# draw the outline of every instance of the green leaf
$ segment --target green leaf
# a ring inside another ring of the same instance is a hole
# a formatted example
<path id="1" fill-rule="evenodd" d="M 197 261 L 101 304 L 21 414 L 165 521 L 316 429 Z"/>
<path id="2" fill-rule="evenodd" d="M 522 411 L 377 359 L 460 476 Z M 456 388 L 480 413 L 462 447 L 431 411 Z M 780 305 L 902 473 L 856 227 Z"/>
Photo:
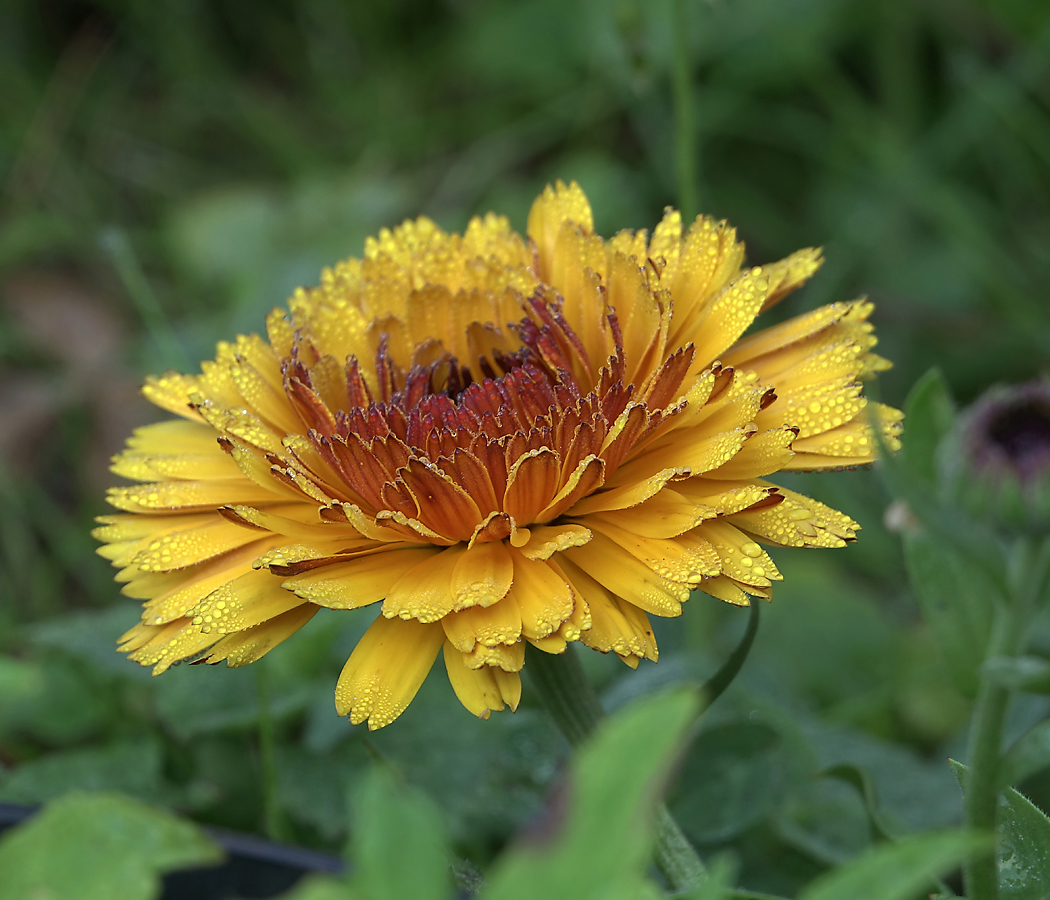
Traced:
<path id="1" fill-rule="evenodd" d="M 910 468 L 932 484 L 936 479 L 936 449 L 942 438 L 951 428 L 954 421 L 954 405 L 947 382 L 939 369 L 933 368 L 920 378 L 909 393 L 904 405 L 905 419 L 907 426 L 907 439 L 904 443 L 902 453 Z"/>
<path id="2" fill-rule="evenodd" d="M 784 776 L 779 734 L 767 725 L 744 720 L 705 730 L 690 750 L 677 783 L 676 796 L 670 807 L 690 838 L 699 843 L 714 843 L 732 839 L 767 816 L 783 794 Z"/>
<path id="3" fill-rule="evenodd" d="M 301 881 L 288 893 L 281 895 L 280 900 L 359 900 L 360 896 L 345 880 L 329 875 L 311 875 Z"/>
<path id="4" fill-rule="evenodd" d="M 904 839 L 897 843 L 880 845 L 867 851 L 851 862 L 822 876 L 802 891 L 797 900 L 911 900 L 923 890 L 930 888 L 938 878 L 959 864 L 969 855 L 989 847 L 989 839 L 959 831 L 940 831 Z"/>
<path id="5" fill-rule="evenodd" d="M 854 787 L 862 799 L 864 803 L 873 837 L 881 841 L 892 841 L 893 836 L 883 820 L 878 799 L 877 789 L 868 771 L 863 767 L 851 764 L 837 764 L 820 773 L 822 777 L 840 780 Z"/>
<path id="6" fill-rule="evenodd" d="M 151 678 L 149 670 L 128 661 L 125 655 L 117 652 L 116 639 L 140 618 L 141 605 L 121 601 L 103 610 L 68 614 L 33 625 L 29 630 L 29 640 L 36 647 L 57 651 L 86 663 L 96 670 L 146 682 Z"/>
<path id="7" fill-rule="evenodd" d="M 259 712 L 256 673 L 248 667 L 221 670 L 208 666 L 182 666 L 154 682 L 153 687 L 156 693 L 155 707 L 158 715 L 172 734 L 184 740 L 216 732 L 256 729 Z M 313 697 L 310 687 L 300 681 L 291 680 L 277 684 L 271 702 L 271 714 L 276 720 L 306 707 Z"/>
<path id="8" fill-rule="evenodd" d="M 450 877 L 448 850 L 441 815 L 429 800 L 419 792 L 397 783 L 392 772 L 385 768 L 375 767 L 365 782 L 355 809 L 352 855 L 355 872 L 352 884 L 367 900 L 445 900 L 449 893 Z"/>
<path id="9" fill-rule="evenodd" d="M 905 560 L 914 590 L 924 616 L 935 636 L 940 652 L 957 688 L 968 696 L 975 696 L 978 684 L 978 670 L 985 656 L 995 600 L 1003 591 L 982 567 L 974 564 L 941 537 L 925 531 L 911 531 L 904 535 Z"/>
<path id="10" fill-rule="evenodd" d="M 1044 900 L 1050 896 L 1050 818 L 1022 794 L 1009 787 L 1001 791 L 998 812 L 997 859 L 999 876 L 1000 900 Z M 948 760 L 960 784 L 965 787 L 966 766 L 954 760 Z"/>
<path id="11" fill-rule="evenodd" d="M 195 824 L 118 794 L 73 792 L 49 805 L 43 812 L 0 838 L 0 900 L 24 900 L 30 896 L 58 900 L 152 900 L 160 895 L 160 877 L 164 872 L 219 863 L 222 852 Z"/>
<path id="12" fill-rule="evenodd" d="M 1050 661 L 1039 657 L 1027 656 L 1018 657 L 991 657 L 982 664 L 982 670 L 989 679 L 998 685 L 1005 688 L 1029 693 L 1044 694 L 1050 693 Z"/>
<path id="13" fill-rule="evenodd" d="M 659 786 L 699 708 L 699 698 L 694 691 L 680 690 L 658 697 L 644 697 L 606 721 L 574 758 L 567 790 L 572 805 L 562 821 L 548 826 L 558 834 L 548 836 L 540 846 L 519 845 L 501 858 L 484 893 L 485 900 L 533 900 L 541 884 L 544 900 L 636 900 L 647 892 L 644 876 L 653 836 L 653 810 L 657 802 Z"/>
<path id="14" fill-rule="evenodd" d="M 0 775 L 0 799 L 11 802 L 32 804 L 51 801 L 74 789 L 97 791 L 119 791 L 147 801 L 159 801 L 163 795 L 162 762 L 162 748 L 156 739 L 120 741 L 103 746 L 50 753 L 19 765 Z"/>
<path id="15" fill-rule="evenodd" d="M 1000 786 L 1004 787 L 1018 783 L 1050 766 L 1050 719 L 1037 724 L 1018 739 L 1006 754 L 1001 764 L 1000 779 Z"/>

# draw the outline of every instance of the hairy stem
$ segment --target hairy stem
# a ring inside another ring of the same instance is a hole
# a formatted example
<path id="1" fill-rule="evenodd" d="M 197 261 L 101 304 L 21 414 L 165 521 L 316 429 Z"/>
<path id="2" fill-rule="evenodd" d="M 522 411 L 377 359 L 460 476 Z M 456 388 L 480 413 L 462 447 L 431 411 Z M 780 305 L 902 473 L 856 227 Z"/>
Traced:
<path id="1" fill-rule="evenodd" d="M 999 798 L 998 781 L 1004 725 L 1011 694 L 1010 690 L 995 683 L 986 676 L 982 676 L 971 723 L 967 756 L 968 767 L 965 779 L 965 823 L 968 828 L 978 832 L 995 833 Z M 967 897 L 971 900 L 997 900 L 999 894 L 996 855 L 985 853 L 972 858 L 964 866 L 964 879 Z M 988 657 L 1017 655 L 1020 635 L 1018 610 L 1005 605 L 999 607 L 988 651 Z"/>

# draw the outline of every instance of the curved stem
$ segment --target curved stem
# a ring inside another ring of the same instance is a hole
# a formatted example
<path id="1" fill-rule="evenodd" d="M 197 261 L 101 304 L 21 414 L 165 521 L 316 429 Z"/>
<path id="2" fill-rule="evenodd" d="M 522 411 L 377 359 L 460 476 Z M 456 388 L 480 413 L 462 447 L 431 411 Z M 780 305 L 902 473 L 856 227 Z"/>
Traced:
<path id="1" fill-rule="evenodd" d="M 574 647 L 571 643 L 563 654 L 553 655 L 539 651 L 531 654 L 525 669 L 537 694 L 562 733 L 573 747 L 577 747 L 591 735 L 604 716 L 600 702 L 578 658 Z M 702 861 L 665 806 L 661 802 L 656 811 L 656 845 L 654 851 L 654 862 L 674 891 L 695 887 L 706 871 Z"/>
<path id="2" fill-rule="evenodd" d="M 747 627 L 738 645 L 719 669 L 701 686 L 702 696 L 702 710 L 709 708 L 734 680 L 741 669 L 748 656 L 758 630 L 760 619 L 760 601 L 753 597 L 749 609 L 750 614 Z"/>

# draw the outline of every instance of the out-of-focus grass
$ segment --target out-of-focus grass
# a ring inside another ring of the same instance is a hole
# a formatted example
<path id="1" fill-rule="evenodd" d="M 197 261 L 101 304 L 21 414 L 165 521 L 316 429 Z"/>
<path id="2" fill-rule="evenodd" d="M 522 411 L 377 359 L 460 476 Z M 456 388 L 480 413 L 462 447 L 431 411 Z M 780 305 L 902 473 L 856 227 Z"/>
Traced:
<path id="1" fill-rule="evenodd" d="M 210 356 L 214 340 L 260 328 L 264 313 L 381 227 L 423 212 L 450 229 L 493 207 L 522 229 L 530 200 L 552 178 L 578 179 L 591 197 L 599 230 L 652 226 L 676 198 L 671 73 L 674 38 L 671 0 L 364 2 L 239 2 L 15 0 L 0 7 L 0 260 L 5 284 L 0 313 L 0 511 L 0 761 L 0 794 L 28 801 L 55 792 L 57 772 L 95 772 L 95 780 L 241 828 L 260 825 L 257 785 L 240 761 L 253 751 L 250 674 L 182 669 L 153 684 L 109 654 L 109 643 L 135 615 L 124 607 L 86 532 L 107 478 L 100 463 L 150 411 L 130 398 L 145 372 Z M 1042 3 L 737 0 L 686 4 L 694 62 L 700 207 L 737 225 L 757 263 L 814 243 L 826 246 L 826 268 L 776 316 L 865 293 L 875 298 L 881 349 L 897 366 L 879 381 L 882 398 L 897 404 L 917 376 L 936 363 L 964 401 L 992 383 L 1045 373 L 1050 351 L 1050 10 Z M 952 784 L 934 763 L 965 721 L 967 705 L 945 679 L 907 591 L 896 541 L 880 527 L 885 498 L 869 472 L 802 479 L 806 490 L 854 515 L 866 527 L 857 546 L 835 553 L 777 554 L 785 575 L 739 692 L 710 713 L 735 727 L 703 752 L 736 776 L 773 779 L 759 808 L 725 796 L 726 821 L 695 824 L 698 839 L 737 847 L 755 886 L 789 887 L 866 842 L 862 810 L 843 785 L 791 780 L 821 764 L 863 758 L 882 776 L 892 814 L 916 826 L 954 815 Z M 483 860 L 529 812 L 553 772 L 555 747 L 527 710 L 498 724 L 465 722 L 441 684 L 428 684 L 420 703 L 372 744 L 446 804 L 463 851 Z M 331 615 L 274 658 L 283 796 L 300 840 L 331 846 L 346 827 L 328 785 L 351 776 L 365 746 L 331 711 L 330 684 L 362 621 Z M 608 659 L 588 662 L 611 699 L 695 673 L 727 648 L 741 618 L 701 596 L 682 622 L 664 623 L 662 663 L 627 680 Z M 31 311 L 57 294 L 73 292 L 95 330 L 43 326 Z M 911 796 L 892 785 L 895 770 L 924 786 Z M 430 760 L 412 754 L 417 741 L 429 741 Z M 84 345 L 108 348 L 85 363 Z"/>

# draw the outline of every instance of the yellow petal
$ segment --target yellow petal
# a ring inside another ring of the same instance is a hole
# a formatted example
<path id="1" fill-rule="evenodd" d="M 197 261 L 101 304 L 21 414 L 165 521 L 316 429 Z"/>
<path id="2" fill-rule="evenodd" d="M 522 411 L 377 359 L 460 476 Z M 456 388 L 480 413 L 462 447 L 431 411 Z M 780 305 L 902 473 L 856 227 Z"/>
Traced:
<path id="1" fill-rule="evenodd" d="M 170 371 L 160 377 L 149 377 L 142 389 L 143 395 L 153 404 L 168 411 L 195 421 L 200 421 L 200 417 L 191 404 L 190 396 L 198 390 L 197 381 L 193 376 L 183 375 Z"/>
<path id="2" fill-rule="evenodd" d="M 724 519 L 708 520 L 697 529 L 696 533 L 711 543 L 716 549 L 722 561 L 722 572 L 742 584 L 768 588 L 771 580 L 783 580 L 781 575 L 768 555 L 760 546 Z"/>
<path id="3" fill-rule="evenodd" d="M 689 473 L 685 467 L 670 467 L 637 481 L 628 481 L 617 487 L 596 493 L 577 502 L 566 514 L 572 516 L 583 516 L 598 511 L 626 509 L 636 506 L 658 493 L 674 477 Z"/>
<path id="4" fill-rule="evenodd" d="M 479 642 L 471 652 L 463 655 L 464 662 L 469 668 L 492 667 L 497 667 L 506 672 L 519 672 L 524 664 L 524 642 L 519 642 L 512 644 L 496 644 L 492 646 L 488 646 Z"/>
<path id="5" fill-rule="evenodd" d="M 692 337 L 696 350 L 695 358 L 701 367 L 716 359 L 738 339 L 751 324 L 768 295 L 768 282 L 761 269 L 755 269 L 739 278 L 723 291 L 719 297 L 706 307 L 698 322 Z"/>
<path id="6" fill-rule="evenodd" d="M 551 634 L 572 614 L 574 607 L 574 589 L 545 561 L 530 560 L 518 551 L 511 551 L 514 556 L 514 581 L 504 602 L 514 602 L 520 611 L 522 635 L 531 639 L 544 638 Z"/>
<path id="7" fill-rule="evenodd" d="M 375 730 L 391 723 L 407 708 L 429 671 L 444 640 L 443 630 L 437 623 L 424 624 L 414 620 L 389 619 L 379 615 L 361 639 L 340 674 L 335 693 L 336 711 L 341 716 L 349 716 L 351 723 L 358 724 L 367 720 L 369 730 Z"/>
<path id="8" fill-rule="evenodd" d="M 153 665 L 153 675 L 161 674 L 173 665 L 186 659 L 196 656 L 221 638 L 218 633 L 204 634 L 188 619 L 181 619 L 159 627 L 157 634 L 146 644 L 130 654 L 129 658 L 144 666 Z"/>
<path id="9" fill-rule="evenodd" d="M 258 555 L 272 548 L 273 538 L 249 544 L 202 564 L 172 573 L 152 573 L 129 582 L 127 595 L 137 597 L 146 591 L 151 601 L 144 606 L 143 621 L 157 626 L 187 615 L 190 609 L 223 584 L 252 570 L 252 563 Z M 149 579 L 164 579 L 163 581 L 150 583 Z"/>
<path id="10" fill-rule="evenodd" d="M 812 499 L 783 488 L 777 488 L 777 492 L 785 498 L 782 503 L 754 512 L 739 513 L 729 518 L 732 524 L 761 541 L 780 546 L 807 547 L 843 547 L 849 541 L 854 541 L 860 526 L 847 516 Z"/>
<path id="11" fill-rule="evenodd" d="M 284 580 L 281 585 L 299 597 L 317 605 L 335 609 L 354 609 L 384 600 L 398 580 L 410 569 L 440 552 L 437 548 L 394 549 L 312 569 Z"/>
<path id="12" fill-rule="evenodd" d="M 794 466 L 796 454 L 794 448 L 796 439 L 794 430 L 789 428 L 780 428 L 752 434 L 736 454 L 721 465 L 708 470 L 704 473 L 708 478 L 742 480 L 771 474 L 785 468 Z"/>
<path id="13" fill-rule="evenodd" d="M 205 507 L 214 508 L 229 504 L 262 504 L 278 502 L 281 498 L 272 491 L 263 488 L 244 478 L 203 481 L 165 481 L 122 488 L 111 488 L 107 494 L 108 502 L 119 509 L 135 512 L 155 512 L 165 510 L 179 510 Z"/>
<path id="14" fill-rule="evenodd" d="M 589 605 L 592 622 L 591 628 L 582 633 L 581 639 L 584 644 L 603 653 L 611 651 L 622 657 L 631 656 L 656 660 L 658 655 L 656 642 L 645 613 L 632 605 L 621 603 L 585 572 L 566 560 L 562 564 L 567 575 Z"/>
<path id="15" fill-rule="evenodd" d="M 588 574 L 611 593 L 645 611 L 659 616 L 670 617 L 681 615 L 681 604 L 689 598 L 689 587 L 662 577 L 632 555 L 624 552 L 616 543 L 606 536 L 595 532 L 593 540 L 586 545 L 565 551 L 565 556 Z"/>
<path id="16" fill-rule="evenodd" d="M 215 430 L 199 420 L 171 420 L 154 423 L 136 428 L 126 442 L 129 450 L 149 454 L 174 454 L 181 453 L 204 454 L 218 449 L 217 441 L 218 435 Z"/>
<path id="17" fill-rule="evenodd" d="M 595 518 L 592 523 L 593 530 L 611 539 L 617 545 L 662 578 L 687 585 L 695 585 L 705 577 L 717 574 L 718 570 L 712 570 L 704 556 L 692 552 L 689 544 L 673 539 L 660 539 L 642 536 L 631 531 L 629 521 L 626 528 Z M 617 565 L 610 560 L 611 567 Z"/>
<path id="18" fill-rule="evenodd" d="M 383 606 L 382 615 L 388 618 L 399 617 L 405 620 L 413 619 L 426 623 L 435 622 L 453 610 L 454 602 L 451 585 L 454 570 L 466 547 L 460 544 L 446 549 L 419 562 L 401 576 L 390 589 Z"/>
<path id="19" fill-rule="evenodd" d="M 231 550 L 258 541 L 265 533 L 236 526 L 216 515 L 212 522 L 183 530 L 172 531 L 151 539 L 144 539 L 145 545 L 134 557 L 129 564 L 144 572 L 167 572 L 192 566 L 212 559 Z"/>
<path id="20" fill-rule="evenodd" d="M 573 223 L 587 232 L 593 231 L 593 217 L 589 202 L 577 182 L 572 182 L 567 186 L 559 180 L 554 187 L 547 185 L 543 192 L 534 202 L 528 215 L 527 234 L 536 246 L 540 260 L 541 274 L 549 275 L 554 256 L 555 244 L 563 224 Z"/>
<path id="21" fill-rule="evenodd" d="M 518 604 L 511 598 L 506 598 L 488 607 L 476 606 L 446 615 L 441 621 L 447 637 L 463 653 L 472 653 L 477 643 L 490 647 L 500 644 L 508 644 L 518 641 L 522 632 L 522 618 Z"/>
<path id="22" fill-rule="evenodd" d="M 466 664 L 462 653 L 447 641 L 444 645 L 444 658 L 449 680 L 458 698 L 465 708 L 474 715 L 482 719 L 488 719 L 492 710 L 499 711 L 504 709 L 505 703 L 500 686 L 495 677 L 495 672 L 503 671 L 486 666 L 478 669 L 469 668 Z"/>
<path id="23" fill-rule="evenodd" d="M 453 599 L 453 610 L 464 610 L 470 607 L 490 607 L 505 597 L 513 580 L 513 561 L 509 548 L 501 541 L 474 544 L 459 556 L 451 577 L 451 588 Z"/>
<path id="24" fill-rule="evenodd" d="M 722 575 L 704 580 L 697 588 L 708 594 L 733 605 L 745 607 L 749 606 L 751 601 L 747 594 L 731 579 Z"/>
<path id="25" fill-rule="evenodd" d="M 616 486 L 643 480 L 668 469 L 684 469 L 695 475 L 706 473 L 718 468 L 728 462 L 739 452 L 753 432 L 743 428 L 723 433 L 710 434 L 702 427 L 674 432 L 674 439 L 663 446 L 645 451 L 641 456 L 620 467 L 612 477 L 610 484 Z"/>
<path id="26" fill-rule="evenodd" d="M 237 667 L 249 664 L 258 660 L 279 644 L 303 627 L 318 612 L 318 607 L 308 604 L 303 604 L 274 618 L 240 632 L 226 636 L 208 651 L 205 661 L 212 665 L 226 659 L 228 667 Z"/>
<path id="27" fill-rule="evenodd" d="M 617 510 L 594 514 L 596 519 L 628 530 L 636 534 L 650 538 L 672 538 L 691 529 L 704 519 L 716 514 L 711 508 L 691 502 L 682 493 L 666 488 L 653 497 L 628 510 Z"/>
<path id="28" fill-rule="evenodd" d="M 530 535 L 528 540 L 520 549 L 524 556 L 532 560 L 546 560 L 556 553 L 573 546 L 581 546 L 590 540 L 591 534 L 587 528 L 577 524 L 567 524 L 552 526 L 537 526 L 529 529 Z"/>
<path id="29" fill-rule="evenodd" d="M 252 570 L 217 588 L 188 613 L 202 634 L 229 634 L 250 628 L 302 605 L 303 601 L 293 593 L 282 588 L 280 579 L 265 570 Z"/>

